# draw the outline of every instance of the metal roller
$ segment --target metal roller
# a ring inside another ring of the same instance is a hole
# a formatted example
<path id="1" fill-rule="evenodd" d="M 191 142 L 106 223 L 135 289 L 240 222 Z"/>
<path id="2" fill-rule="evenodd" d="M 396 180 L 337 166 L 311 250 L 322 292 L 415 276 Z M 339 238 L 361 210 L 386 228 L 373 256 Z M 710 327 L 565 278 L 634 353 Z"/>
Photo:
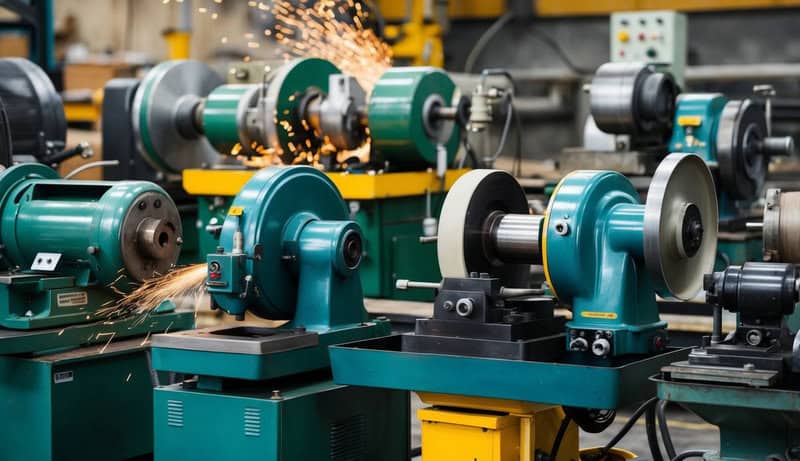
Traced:
<path id="1" fill-rule="evenodd" d="M 202 113 L 202 130 L 205 136 L 211 144 L 220 154 L 232 154 L 237 145 L 241 146 L 241 154 L 250 155 L 256 154 L 254 147 L 260 146 L 263 138 L 259 135 L 266 130 L 261 125 L 266 117 L 249 117 L 252 110 L 256 110 L 262 85 L 235 84 L 230 84 L 217 87 L 209 94 L 205 100 Z"/>
<path id="2" fill-rule="evenodd" d="M 590 100 L 591 114 L 598 128 L 609 134 L 651 135 L 665 142 L 671 133 L 672 122 L 675 110 L 675 100 L 680 90 L 670 74 L 656 71 L 654 66 L 642 63 L 620 63 L 612 62 L 600 66 L 591 81 Z"/>
<path id="3" fill-rule="evenodd" d="M 513 287 L 527 287 L 530 265 L 541 261 L 539 242 L 541 216 L 530 215 L 527 200 L 524 191 L 514 177 L 505 172 L 496 170 L 473 170 L 460 178 L 450 190 L 443 205 L 438 229 L 437 252 L 441 272 L 444 277 L 467 277 L 471 273 L 489 273 L 501 279 L 504 286 Z"/>
<path id="4" fill-rule="evenodd" d="M 644 231 L 644 257 L 648 271 L 657 291 L 663 296 L 671 295 L 679 299 L 690 299 L 698 293 L 702 286 L 703 275 L 713 270 L 715 258 L 719 216 L 713 177 L 701 158 L 694 155 L 671 154 L 662 161 L 652 179 L 645 206 Z"/>
<path id="5" fill-rule="evenodd" d="M 31 155 L 38 159 L 42 159 L 63 150 L 65 145 L 67 126 L 62 101 L 46 73 L 34 63 L 22 58 L 0 58 L 0 104 L 5 114 L 0 114 L 0 119 L 6 119 L 5 125 L 11 129 L 5 130 L 0 126 L 0 133 L 5 132 L 4 147 L 0 147 L 0 164 L 7 166 L 11 163 L 11 155 Z M 8 140 L 10 136 L 10 150 Z"/>
<path id="6" fill-rule="evenodd" d="M 779 189 L 769 189 L 766 194 L 766 198 L 763 216 L 763 256 L 765 261 L 780 262 L 800 263 L 800 192 L 783 192 Z"/>
<path id="7" fill-rule="evenodd" d="M 132 121 L 139 149 L 146 161 L 159 171 L 170 174 L 179 173 L 185 169 L 198 167 L 215 163 L 219 154 L 203 134 L 202 122 L 197 115 L 206 97 L 224 81 L 208 66 L 198 61 L 190 60 L 179 60 L 161 63 L 150 71 L 140 85 L 134 98 L 132 114 Z"/>
<path id="8" fill-rule="evenodd" d="M 447 74 L 438 69 L 425 67 L 399 67 L 388 70 L 377 82 L 370 96 L 368 107 L 368 123 L 372 140 L 372 148 L 379 158 L 404 167 L 437 165 L 437 146 L 443 146 L 446 151 L 446 164 L 451 163 L 458 149 L 459 133 L 455 127 L 454 114 L 444 109 L 453 106 L 456 98 L 456 86 Z"/>

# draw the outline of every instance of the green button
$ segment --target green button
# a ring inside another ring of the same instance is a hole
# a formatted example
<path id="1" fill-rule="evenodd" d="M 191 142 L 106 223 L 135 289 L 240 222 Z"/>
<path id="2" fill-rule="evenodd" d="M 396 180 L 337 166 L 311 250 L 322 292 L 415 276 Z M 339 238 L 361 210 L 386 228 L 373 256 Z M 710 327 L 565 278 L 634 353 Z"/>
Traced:
<path id="1" fill-rule="evenodd" d="M 657 53 L 656 49 L 652 48 L 649 48 L 646 53 L 649 58 L 656 58 L 658 53 Z"/>

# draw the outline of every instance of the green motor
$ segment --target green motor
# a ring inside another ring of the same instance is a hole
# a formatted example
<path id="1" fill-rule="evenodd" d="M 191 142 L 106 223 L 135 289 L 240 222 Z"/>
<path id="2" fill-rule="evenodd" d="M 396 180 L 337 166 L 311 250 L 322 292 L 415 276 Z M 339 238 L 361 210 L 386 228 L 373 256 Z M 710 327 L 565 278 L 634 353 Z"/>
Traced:
<path id="1" fill-rule="evenodd" d="M 182 239 L 181 221 L 176 205 L 162 188 L 152 183 L 141 181 L 126 181 L 118 182 L 61 180 L 55 171 L 41 164 L 20 164 L 0 172 L 0 241 L 2 245 L 2 259 L 7 269 L 43 275 L 74 277 L 75 286 L 112 285 L 121 290 L 129 289 L 129 284 L 142 281 L 167 272 L 177 260 Z"/>

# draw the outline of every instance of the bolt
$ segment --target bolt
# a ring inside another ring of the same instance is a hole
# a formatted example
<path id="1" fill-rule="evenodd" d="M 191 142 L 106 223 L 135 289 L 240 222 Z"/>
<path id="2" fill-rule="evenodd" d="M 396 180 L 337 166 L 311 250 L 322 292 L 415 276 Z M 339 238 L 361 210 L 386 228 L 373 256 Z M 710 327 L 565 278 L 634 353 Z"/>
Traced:
<path id="1" fill-rule="evenodd" d="M 458 315 L 464 317 L 468 317 L 472 314 L 474 307 L 474 301 L 470 298 L 462 298 L 457 301 L 455 309 Z"/>
<path id="2" fill-rule="evenodd" d="M 180 246 L 183 244 L 183 240 L 182 237 L 177 237 L 176 239 L 176 243 L 179 247 Z"/>
<path id="3" fill-rule="evenodd" d="M 147 205 L 148 204 L 144 201 L 140 201 L 137 206 L 138 206 L 139 209 L 142 210 L 146 209 Z"/>
<path id="4" fill-rule="evenodd" d="M 157 209 L 161 207 L 162 203 L 160 199 L 156 199 L 154 202 L 153 206 Z"/>
<path id="5" fill-rule="evenodd" d="M 455 305 L 452 301 L 448 300 L 444 302 L 442 306 L 445 311 L 450 312 L 454 310 L 455 306 Z"/>
<path id="6" fill-rule="evenodd" d="M 273 400 L 282 400 L 283 398 L 281 394 L 280 390 L 273 390 L 271 393 L 270 399 Z"/>
<path id="7" fill-rule="evenodd" d="M 561 236 L 566 236 L 569 232 L 569 224 L 563 221 L 560 221 L 555 224 L 554 228 L 556 233 Z"/>
<path id="8" fill-rule="evenodd" d="M 88 247 L 87 248 L 87 253 L 91 255 L 94 255 L 98 253 L 99 252 L 99 248 L 94 246 L 90 246 Z"/>
<path id="9" fill-rule="evenodd" d="M 748 363 L 743 366 L 744 371 L 745 370 L 748 371 L 752 371 L 756 369 L 755 365 L 751 363 Z"/>

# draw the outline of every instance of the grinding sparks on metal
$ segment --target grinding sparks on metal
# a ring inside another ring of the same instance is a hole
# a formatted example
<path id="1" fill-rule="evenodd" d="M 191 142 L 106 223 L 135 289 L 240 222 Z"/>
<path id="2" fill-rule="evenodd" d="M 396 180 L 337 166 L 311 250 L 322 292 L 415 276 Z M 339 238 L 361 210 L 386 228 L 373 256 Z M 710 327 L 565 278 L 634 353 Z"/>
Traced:
<path id="1" fill-rule="evenodd" d="M 287 60 L 291 55 L 299 57 L 317 57 L 330 61 L 345 73 L 354 77 L 368 94 L 382 74 L 392 66 L 392 49 L 368 25 L 370 12 L 362 8 L 362 4 L 353 0 L 329 0 L 317 2 L 311 6 L 296 6 L 287 1 L 275 2 L 271 9 L 277 24 L 263 33 L 272 37 L 288 51 L 284 56 Z"/>
<path id="2" fill-rule="evenodd" d="M 175 269 L 164 275 L 147 280 L 130 293 L 126 294 L 120 299 L 110 304 L 97 312 L 98 316 L 106 318 L 117 318 L 132 315 L 141 316 L 140 322 L 144 322 L 164 301 L 172 301 L 176 303 L 189 299 L 195 303 L 205 290 L 206 264 L 202 263 Z"/>

